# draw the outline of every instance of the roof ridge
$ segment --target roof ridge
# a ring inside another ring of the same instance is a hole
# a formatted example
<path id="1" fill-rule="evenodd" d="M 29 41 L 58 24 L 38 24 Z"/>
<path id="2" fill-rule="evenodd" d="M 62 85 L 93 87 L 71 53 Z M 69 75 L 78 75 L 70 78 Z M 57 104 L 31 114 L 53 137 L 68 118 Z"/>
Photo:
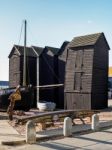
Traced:
<path id="1" fill-rule="evenodd" d="M 84 37 L 96 35 L 100 35 L 104 32 L 99 32 L 97 33 L 87 34 L 75 37 L 74 38 Z"/>
<path id="2" fill-rule="evenodd" d="M 102 31 L 101 33 L 97 33 L 91 34 L 80 36 L 74 37 L 72 41 L 69 43 L 69 47 L 76 47 L 90 45 L 94 45 L 102 34 L 104 34 Z"/>
<path id="3" fill-rule="evenodd" d="M 38 48 L 42 48 L 45 49 L 43 47 L 31 45 L 31 47 Z"/>
<path id="4" fill-rule="evenodd" d="M 44 47 L 51 48 L 58 49 L 60 48 L 50 46 L 46 46 Z"/>
<path id="5" fill-rule="evenodd" d="M 36 55 L 40 56 L 42 53 L 44 49 L 43 47 L 31 46 L 31 47 L 34 51 L 36 54 Z"/>

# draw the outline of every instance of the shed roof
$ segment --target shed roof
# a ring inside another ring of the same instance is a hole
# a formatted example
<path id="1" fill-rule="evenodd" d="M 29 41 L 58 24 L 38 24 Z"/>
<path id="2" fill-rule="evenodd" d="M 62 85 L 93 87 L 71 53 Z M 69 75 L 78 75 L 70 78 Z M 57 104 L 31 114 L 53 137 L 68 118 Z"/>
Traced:
<path id="1" fill-rule="evenodd" d="M 59 52 L 58 50 L 58 55 L 61 55 L 66 48 L 69 43 L 69 41 L 64 41 L 61 46 Z"/>
<path id="2" fill-rule="evenodd" d="M 44 49 L 45 48 L 34 46 L 32 46 L 33 50 L 35 51 L 38 56 L 40 56 L 42 53 Z"/>
<path id="3" fill-rule="evenodd" d="M 83 36 L 76 37 L 69 43 L 69 47 L 75 47 L 86 46 L 90 46 L 95 45 L 97 41 L 100 37 L 101 36 L 103 35 L 105 38 L 104 33 L 94 33 L 96 34 L 92 34 Z"/>
<path id="4" fill-rule="evenodd" d="M 24 46 L 16 45 L 14 45 L 8 57 L 10 58 L 13 54 L 16 48 L 16 50 L 20 53 L 18 54 L 22 56 L 23 54 L 24 56 Z M 34 51 L 31 47 L 26 47 L 26 55 L 32 57 L 37 57 L 36 53 Z"/>
<path id="5" fill-rule="evenodd" d="M 46 48 L 52 52 L 54 54 L 52 55 L 57 55 L 60 49 L 58 48 L 51 47 L 49 46 L 45 46 L 45 48 Z"/>

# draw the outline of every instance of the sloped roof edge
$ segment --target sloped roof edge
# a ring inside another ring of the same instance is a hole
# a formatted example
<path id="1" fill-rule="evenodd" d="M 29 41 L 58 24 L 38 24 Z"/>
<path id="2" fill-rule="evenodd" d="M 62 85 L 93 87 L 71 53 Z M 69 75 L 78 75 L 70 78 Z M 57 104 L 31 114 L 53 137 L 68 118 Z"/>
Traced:
<path id="1" fill-rule="evenodd" d="M 18 50 L 19 55 L 22 55 L 20 56 L 24 55 L 24 46 L 18 45 L 14 45 L 8 57 L 10 58 L 16 48 L 17 52 Z M 36 57 L 38 56 L 36 54 L 31 47 L 26 47 L 27 55 L 27 56 Z"/>
<path id="2" fill-rule="evenodd" d="M 88 35 L 80 36 L 73 38 L 73 40 L 69 43 L 69 47 L 75 47 L 86 46 L 90 46 L 95 45 L 97 41 L 100 37 L 102 34 L 104 36 L 105 40 L 106 40 L 105 36 L 103 32 L 99 33 L 91 34 Z M 106 42 L 108 45 L 107 41 Z"/>
<path id="3" fill-rule="evenodd" d="M 53 55 L 57 55 L 60 49 L 58 48 L 47 46 L 44 47 L 51 51 Z"/>
<path id="4" fill-rule="evenodd" d="M 32 50 L 33 49 L 37 56 L 40 56 L 42 53 L 44 49 L 43 47 L 31 46 Z"/>

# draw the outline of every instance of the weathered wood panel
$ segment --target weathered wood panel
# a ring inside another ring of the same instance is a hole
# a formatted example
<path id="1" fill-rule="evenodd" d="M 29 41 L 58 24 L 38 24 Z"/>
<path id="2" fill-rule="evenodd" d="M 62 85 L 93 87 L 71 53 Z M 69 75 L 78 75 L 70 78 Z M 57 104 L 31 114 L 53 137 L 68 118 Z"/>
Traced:
<path id="1" fill-rule="evenodd" d="M 74 74 L 75 70 L 74 70 L 76 63 L 76 52 L 74 50 L 70 50 L 69 48 L 68 53 L 68 55 L 66 64 L 65 77 L 65 90 L 67 91 L 71 91 L 72 90 L 73 92 L 74 88 Z"/>
<path id="2" fill-rule="evenodd" d="M 83 94 L 77 93 L 67 93 L 69 92 L 65 93 L 65 98 L 67 105 L 67 109 L 91 109 L 91 94 L 81 93 Z"/>
<path id="3" fill-rule="evenodd" d="M 15 86 L 19 85 L 20 81 L 20 60 L 19 56 L 15 55 L 14 55 L 10 58 L 9 63 L 9 86 L 12 87 L 17 87 Z"/>
<path id="4" fill-rule="evenodd" d="M 103 34 L 101 34 L 98 38 L 93 45 L 86 45 L 86 43 L 90 42 L 88 36 L 76 38 L 76 40 L 76 41 L 74 41 L 72 41 L 71 47 L 68 47 L 68 54 L 66 66 L 65 79 L 65 91 L 64 89 L 65 94 L 65 98 L 66 108 L 72 109 L 75 108 L 82 108 L 95 109 L 106 108 L 107 106 L 107 100 L 108 80 L 108 51 L 109 47 L 107 43 Z M 85 46 L 81 46 L 81 42 L 82 39 L 84 45 Z M 78 47 L 76 43 L 77 40 L 78 43 L 80 43 Z"/>

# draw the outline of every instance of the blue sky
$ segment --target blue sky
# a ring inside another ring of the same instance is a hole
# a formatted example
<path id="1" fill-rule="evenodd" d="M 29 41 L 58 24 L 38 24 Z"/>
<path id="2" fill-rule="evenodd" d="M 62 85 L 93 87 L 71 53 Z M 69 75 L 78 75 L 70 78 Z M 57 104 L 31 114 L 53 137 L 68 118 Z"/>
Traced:
<path id="1" fill-rule="evenodd" d="M 112 18 L 111 20 L 112 14 L 112 0 L 0 0 L 0 49 L 1 53 L 0 58 L 0 80 L 8 80 L 8 56 L 14 44 L 18 44 L 19 42 L 19 38 L 22 22 L 26 18 L 28 22 L 28 30 L 27 45 L 43 46 L 47 45 L 49 46 L 60 47 L 64 40 L 68 40 L 69 41 L 73 39 L 73 37 L 88 34 L 100 32 L 104 32 L 111 49 L 112 47 Z M 23 37 L 19 44 L 23 45 Z M 112 58 L 112 52 L 110 51 L 109 57 Z M 112 60 L 109 60 L 109 65 L 112 65 Z"/>

